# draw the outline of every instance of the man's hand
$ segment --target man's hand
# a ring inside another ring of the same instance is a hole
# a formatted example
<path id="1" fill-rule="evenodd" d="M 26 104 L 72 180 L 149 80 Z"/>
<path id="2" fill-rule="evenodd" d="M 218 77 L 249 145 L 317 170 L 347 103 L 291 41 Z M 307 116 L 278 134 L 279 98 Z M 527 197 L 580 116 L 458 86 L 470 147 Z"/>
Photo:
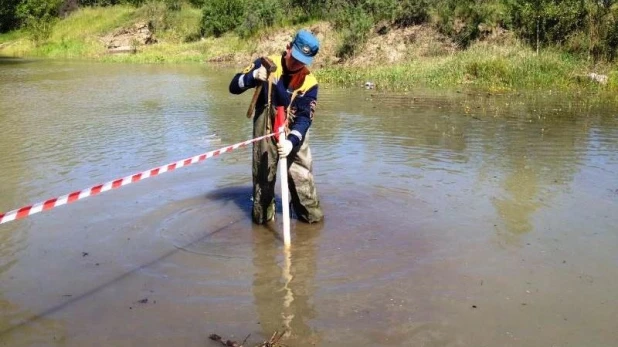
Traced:
<path id="1" fill-rule="evenodd" d="M 285 140 L 281 143 L 277 143 L 278 150 L 278 154 L 282 157 L 287 157 L 290 153 L 292 150 L 293 146 L 292 142 L 288 140 Z"/>
<path id="2" fill-rule="evenodd" d="M 265 67 L 264 66 L 260 66 L 262 67 L 256 69 L 253 71 L 253 75 L 254 79 L 262 81 L 266 81 L 268 77 L 267 76 L 267 71 Z"/>

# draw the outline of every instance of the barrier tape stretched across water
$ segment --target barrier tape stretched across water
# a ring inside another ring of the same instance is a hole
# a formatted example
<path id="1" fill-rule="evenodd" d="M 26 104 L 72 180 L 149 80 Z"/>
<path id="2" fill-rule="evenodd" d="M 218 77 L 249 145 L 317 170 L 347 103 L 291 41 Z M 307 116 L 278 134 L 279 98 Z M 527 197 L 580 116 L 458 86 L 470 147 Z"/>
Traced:
<path id="1" fill-rule="evenodd" d="M 270 134 L 208 152 L 152 169 L 94 186 L 80 191 L 76 191 L 56 198 L 49 199 L 43 202 L 24 207 L 0 214 L 0 224 L 27 217 L 31 215 L 70 203 L 114 189 L 171 171 L 186 166 L 200 162 L 212 157 L 234 150 L 260 140 L 274 136 L 277 133 Z"/>

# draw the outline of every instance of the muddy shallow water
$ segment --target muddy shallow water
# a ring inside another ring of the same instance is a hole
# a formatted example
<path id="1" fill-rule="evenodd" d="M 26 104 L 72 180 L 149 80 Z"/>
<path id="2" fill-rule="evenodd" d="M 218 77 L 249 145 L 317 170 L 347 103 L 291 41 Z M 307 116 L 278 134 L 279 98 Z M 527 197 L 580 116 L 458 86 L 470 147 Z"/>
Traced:
<path id="1" fill-rule="evenodd" d="M 249 333 L 248 346 L 267 339 L 275 331 L 289 330 L 288 346 L 615 346 L 618 339 L 618 111 L 615 105 L 588 102 L 582 95 L 556 95 L 548 91 L 532 95 L 500 96 L 464 92 L 417 91 L 393 95 L 378 90 L 323 88 L 311 136 L 315 175 L 326 218 L 323 224 L 310 226 L 292 221 L 292 248 L 288 258 L 283 252 L 279 225 L 253 226 L 250 220 L 250 152 L 246 147 L 204 162 L 0 226 L 0 342 L 8 346 L 218 346 L 207 338 L 212 332 L 241 342 Z M 6 211 L 249 139 L 252 125 L 244 116 L 251 95 L 230 96 L 226 88 L 233 71 L 196 66 L 124 65 L 48 62 L 0 63 L 0 157 L 0 212 Z"/>

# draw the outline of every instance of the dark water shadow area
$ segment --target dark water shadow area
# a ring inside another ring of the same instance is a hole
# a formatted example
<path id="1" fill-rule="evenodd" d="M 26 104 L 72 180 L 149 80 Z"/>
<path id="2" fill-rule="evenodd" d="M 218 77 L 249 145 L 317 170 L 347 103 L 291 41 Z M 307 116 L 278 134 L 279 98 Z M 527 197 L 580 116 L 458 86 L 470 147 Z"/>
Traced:
<path id="1" fill-rule="evenodd" d="M 36 60 L 32 59 L 20 58 L 5 56 L 0 55 L 0 65 L 10 65 L 27 64 L 36 62 Z"/>

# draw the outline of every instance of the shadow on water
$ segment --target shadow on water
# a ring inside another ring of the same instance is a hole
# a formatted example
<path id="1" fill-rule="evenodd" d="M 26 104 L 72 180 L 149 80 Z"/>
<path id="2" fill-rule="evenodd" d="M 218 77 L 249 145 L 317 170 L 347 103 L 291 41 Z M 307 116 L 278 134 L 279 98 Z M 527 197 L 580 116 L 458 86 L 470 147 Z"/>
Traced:
<path id="1" fill-rule="evenodd" d="M 216 201 L 222 203 L 232 203 L 242 210 L 245 216 L 249 218 L 251 217 L 251 213 L 252 203 L 249 198 L 252 193 L 251 187 L 243 186 L 235 186 L 231 187 L 227 187 L 223 188 L 210 192 L 206 194 L 205 198 L 212 201 Z"/>
<path id="2" fill-rule="evenodd" d="M 241 210 L 244 216 L 249 220 L 252 218 L 252 188 L 247 186 L 234 186 L 232 187 L 225 187 L 209 193 L 205 196 L 207 200 L 216 202 L 220 204 L 227 204 L 231 203 Z M 276 227 L 279 223 L 279 218 L 281 218 L 282 204 L 280 197 L 277 194 L 275 198 L 275 203 L 277 214 L 276 218 L 274 222 L 265 224 L 261 226 L 256 226 L 256 228 L 261 229 L 265 228 L 270 231 L 275 238 L 282 242 L 283 240 L 280 230 Z M 314 230 L 316 226 L 307 224 L 299 221 L 295 227 L 298 227 L 300 232 L 307 232 L 307 230 Z M 290 217 L 292 220 L 296 219 L 292 206 L 290 206 Z"/>
<path id="3" fill-rule="evenodd" d="M 10 65 L 25 64 L 34 62 L 34 60 L 30 59 L 18 58 L 6 56 L 1 56 L 0 54 L 0 65 Z"/>
<path id="4" fill-rule="evenodd" d="M 231 203 L 237 206 L 242 211 L 245 218 L 250 220 L 252 217 L 252 188 L 245 186 L 236 186 L 232 187 L 227 187 L 211 192 L 206 195 L 207 200 L 216 201 L 220 203 Z M 274 225 L 274 223 L 268 223 L 261 226 L 253 226 L 255 228 L 268 230 L 270 234 L 281 242 L 283 242 L 282 236 L 278 230 Z M 276 207 L 279 212 L 281 210 L 280 200 L 276 199 Z"/>

